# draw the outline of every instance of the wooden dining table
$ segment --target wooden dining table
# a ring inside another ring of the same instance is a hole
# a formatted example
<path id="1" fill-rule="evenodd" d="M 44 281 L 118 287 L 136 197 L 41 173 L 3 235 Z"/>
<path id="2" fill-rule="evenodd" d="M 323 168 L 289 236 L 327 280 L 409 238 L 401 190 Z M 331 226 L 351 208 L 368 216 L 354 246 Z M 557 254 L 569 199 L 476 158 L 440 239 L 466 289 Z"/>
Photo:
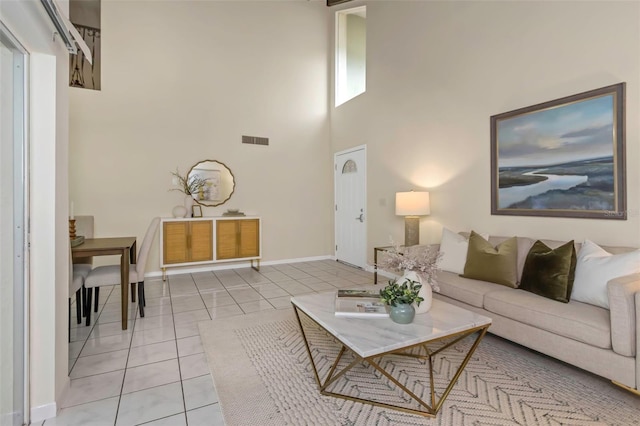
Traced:
<path id="1" fill-rule="evenodd" d="M 129 264 L 136 264 L 136 237 L 115 237 L 111 238 L 93 238 L 85 239 L 83 243 L 72 248 L 72 258 L 82 258 L 95 256 L 120 255 L 121 287 L 122 330 L 126 330 L 128 323 L 128 310 Z"/>

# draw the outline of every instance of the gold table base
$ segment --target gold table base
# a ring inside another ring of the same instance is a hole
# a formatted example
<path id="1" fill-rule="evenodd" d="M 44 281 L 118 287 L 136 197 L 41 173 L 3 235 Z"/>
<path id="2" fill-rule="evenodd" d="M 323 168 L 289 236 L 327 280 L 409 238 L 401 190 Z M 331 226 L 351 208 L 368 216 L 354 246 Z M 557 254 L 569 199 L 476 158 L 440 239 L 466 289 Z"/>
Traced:
<path id="1" fill-rule="evenodd" d="M 316 364 L 313 358 L 308 338 L 301 321 L 300 312 L 307 318 L 338 341 L 340 340 L 330 333 L 316 321 L 293 305 L 296 316 L 315 377 L 321 394 L 410 413 L 428 417 L 435 417 L 463 371 L 488 329 L 489 325 L 474 328 L 442 337 L 428 342 L 413 345 L 369 357 L 363 358 L 358 355 L 341 341 L 341 348 L 326 377 L 321 378 Z M 328 391 L 327 388 L 338 380 L 359 363 L 365 363 L 370 365 L 393 383 L 407 395 L 424 409 L 419 410 Z M 430 390 L 430 402 L 425 401 L 401 383 L 380 365 L 380 360 L 386 355 L 398 355 L 427 360 L 429 372 Z M 433 358 L 441 352 L 474 333 L 478 333 L 477 337 L 451 380 L 439 399 L 436 398 L 433 369 Z M 338 371 L 338 366 L 345 353 L 350 353 L 356 358 L 345 367 Z M 446 339 L 454 339 L 434 350 L 429 349 L 428 345 Z M 413 348 L 421 348 L 425 351 L 425 355 L 409 353 Z"/>

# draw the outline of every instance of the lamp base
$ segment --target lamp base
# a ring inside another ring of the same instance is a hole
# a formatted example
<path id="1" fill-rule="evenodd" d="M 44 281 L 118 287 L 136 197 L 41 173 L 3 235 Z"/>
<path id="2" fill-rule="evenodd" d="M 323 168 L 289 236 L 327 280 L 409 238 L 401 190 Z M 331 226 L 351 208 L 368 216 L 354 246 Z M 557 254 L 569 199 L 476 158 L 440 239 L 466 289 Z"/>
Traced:
<path id="1" fill-rule="evenodd" d="M 405 246 L 411 246 L 419 244 L 419 216 L 405 216 Z"/>

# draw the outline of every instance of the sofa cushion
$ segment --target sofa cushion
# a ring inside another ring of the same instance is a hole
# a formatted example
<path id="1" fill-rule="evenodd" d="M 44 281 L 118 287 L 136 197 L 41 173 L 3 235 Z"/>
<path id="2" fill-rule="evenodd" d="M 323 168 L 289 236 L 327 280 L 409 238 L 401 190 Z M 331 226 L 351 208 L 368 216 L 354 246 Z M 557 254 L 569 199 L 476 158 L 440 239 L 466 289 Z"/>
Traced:
<path id="1" fill-rule="evenodd" d="M 517 261 L 517 271 L 518 283 L 520 283 L 525 262 L 526 262 L 526 258 L 531 248 L 536 241 L 540 241 L 552 249 L 554 249 L 566 243 L 566 241 L 542 239 L 537 240 L 532 238 L 518 236 L 517 239 L 518 252 Z M 491 236 L 488 241 L 495 246 L 496 245 L 512 237 L 500 236 Z M 580 248 L 580 244 L 576 242 L 575 246 L 576 254 Z"/>
<path id="2" fill-rule="evenodd" d="M 517 239 L 514 237 L 503 242 L 495 247 L 480 235 L 472 231 L 469 240 L 469 245 L 467 254 L 467 258 L 462 276 L 468 278 L 492 282 L 510 287 L 516 287 L 517 283 Z"/>
<path id="3" fill-rule="evenodd" d="M 484 306 L 486 310 L 547 331 L 594 346 L 605 349 L 611 349 L 611 335 L 609 311 L 602 308 L 574 301 L 565 304 L 541 297 L 529 292 L 517 289 L 500 289 L 486 294 Z"/>
<path id="4" fill-rule="evenodd" d="M 585 240 L 577 257 L 577 261 L 575 283 L 571 297 L 575 300 L 609 309 L 609 301 L 607 291 L 607 283 L 614 278 L 640 272 L 640 250 L 615 255 L 608 252 L 589 240 Z"/>
<path id="5" fill-rule="evenodd" d="M 576 253 L 573 240 L 559 247 L 552 249 L 539 240 L 534 243 L 529 252 L 525 263 L 519 288 L 547 298 L 565 303 L 569 302 L 574 279 L 576 263 Z"/>
<path id="6" fill-rule="evenodd" d="M 484 295 L 489 292 L 501 287 L 496 284 L 462 277 L 457 274 L 445 271 L 439 271 L 436 276 L 436 280 L 440 289 L 439 293 L 478 308 L 483 308 L 484 304 Z"/>
<path id="7" fill-rule="evenodd" d="M 533 245 L 536 240 L 531 238 L 525 237 L 516 237 L 517 243 L 517 284 L 521 283 L 520 282 L 524 265 L 528 253 L 530 249 Z M 513 237 L 495 236 L 491 236 L 488 240 L 492 245 L 496 246 Z"/>
<path id="8" fill-rule="evenodd" d="M 467 255 L 469 241 L 468 236 L 454 232 L 445 227 L 443 227 L 442 236 L 439 251 L 441 255 L 439 266 L 440 270 L 452 272 L 459 274 L 463 273 Z M 488 235 L 481 234 L 483 238 L 488 239 Z"/>

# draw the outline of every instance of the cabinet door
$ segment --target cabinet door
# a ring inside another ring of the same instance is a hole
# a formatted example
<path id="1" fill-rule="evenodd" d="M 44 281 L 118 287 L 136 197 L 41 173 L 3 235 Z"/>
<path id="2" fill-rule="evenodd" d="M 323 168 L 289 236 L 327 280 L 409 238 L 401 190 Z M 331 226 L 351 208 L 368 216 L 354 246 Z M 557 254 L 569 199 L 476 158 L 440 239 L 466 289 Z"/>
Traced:
<path id="1" fill-rule="evenodd" d="M 242 258 L 249 257 L 256 257 L 260 255 L 259 250 L 260 245 L 259 242 L 259 219 L 249 219 L 247 220 L 238 220 L 239 232 L 239 244 L 238 257 Z"/>
<path id="2" fill-rule="evenodd" d="M 216 220 L 216 257 L 218 260 L 238 258 L 238 234 L 237 221 L 233 220 Z"/>
<path id="3" fill-rule="evenodd" d="M 180 222 L 164 222 L 162 230 L 163 234 L 163 264 L 168 264 L 183 263 L 188 261 L 188 244 L 187 242 L 189 230 L 189 221 L 182 221 Z"/>
<path id="4" fill-rule="evenodd" d="M 213 260 L 212 229 L 212 225 L 213 221 L 209 220 L 199 220 L 190 222 L 191 226 L 190 233 L 190 261 L 194 262 L 209 261 Z"/>

